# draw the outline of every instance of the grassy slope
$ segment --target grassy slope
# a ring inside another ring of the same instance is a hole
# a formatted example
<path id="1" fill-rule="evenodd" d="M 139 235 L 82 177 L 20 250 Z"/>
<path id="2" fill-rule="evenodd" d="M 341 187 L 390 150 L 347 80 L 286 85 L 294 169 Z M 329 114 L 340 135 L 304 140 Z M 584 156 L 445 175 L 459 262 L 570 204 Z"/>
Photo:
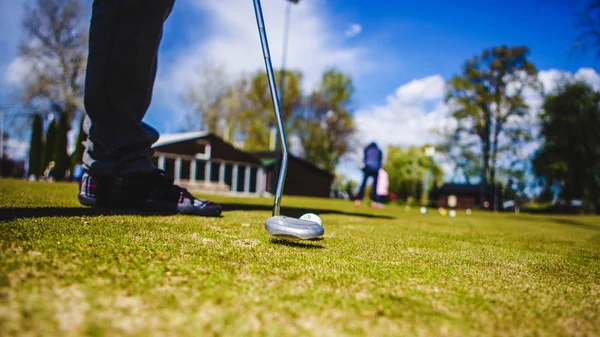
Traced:
<path id="1" fill-rule="evenodd" d="M 270 199 L 214 197 L 229 210 L 220 219 L 179 216 L 115 215 L 78 207 L 75 185 L 0 180 L 0 281 L 0 335 L 91 335 L 95 336 L 130 335 L 311 335 L 320 336 L 359 335 L 380 336 L 417 335 L 428 336 L 451 335 L 600 335 L 600 219 L 596 217 L 575 217 L 475 214 L 468 217 L 461 212 L 455 219 L 436 214 L 423 215 L 394 206 L 378 211 L 356 209 L 346 201 L 285 197 L 286 214 L 298 216 L 308 209 L 321 214 L 326 230 L 324 240 L 292 243 L 272 239 L 262 227 L 270 212 Z"/>

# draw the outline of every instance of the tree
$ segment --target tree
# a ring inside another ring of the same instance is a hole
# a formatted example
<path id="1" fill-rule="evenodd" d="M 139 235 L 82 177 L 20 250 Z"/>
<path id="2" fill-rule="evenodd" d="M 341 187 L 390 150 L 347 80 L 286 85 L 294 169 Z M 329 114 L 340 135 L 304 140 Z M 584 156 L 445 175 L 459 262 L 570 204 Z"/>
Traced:
<path id="1" fill-rule="evenodd" d="M 583 10 L 579 15 L 577 25 L 580 30 L 580 33 L 575 43 L 575 47 L 584 50 L 592 48 L 592 49 L 596 49 L 597 56 L 600 56 L 600 0 L 590 0 Z"/>
<path id="2" fill-rule="evenodd" d="M 87 34 L 82 15 L 83 6 L 81 0 L 36 0 L 26 5 L 23 26 L 24 34 L 20 48 L 20 58 L 28 64 L 31 69 L 25 80 L 22 98 L 25 105 L 35 110 L 50 109 L 58 115 L 66 114 L 67 126 L 77 113 L 82 110 L 83 78 L 87 52 Z"/>
<path id="3" fill-rule="evenodd" d="M 473 179 L 480 176 L 481 168 L 481 163 L 478 158 L 477 149 L 478 147 L 477 140 L 470 137 L 463 137 L 455 131 L 457 130 L 448 129 L 441 131 L 440 135 L 443 139 L 443 141 L 435 146 L 439 153 L 446 155 L 444 160 L 454 165 L 454 171 L 451 180 L 455 181 L 457 177 L 462 175 L 463 180 L 469 185 Z"/>
<path id="4" fill-rule="evenodd" d="M 40 168 L 41 172 L 44 172 L 50 162 L 54 161 L 56 132 L 56 123 L 54 119 L 50 123 L 46 132 L 44 144 L 44 151 Z"/>
<path id="5" fill-rule="evenodd" d="M 194 113 L 189 115 L 184 129 L 193 130 L 204 129 L 222 136 L 226 139 L 234 139 L 243 140 L 245 149 L 262 150 L 269 148 L 272 128 L 276 127 L 276 121 L 267 76 L 264 71 L 257 72 L 249 78 L 241 76 L 238 80 L 228 83 L 225 77 L 224 68 L 205 63 L 199 70 L 200 78 L 189 92 L 186 99 L 194 108 Z M 283 120 L 289 133 L 293 133 L 292 117 L 297 109 L 301 108 L 303 95 L 300 86 L 302 73 L 294 71 L 285 71 L 285 97 L 281 107 Z M 282 71 L 275 72 L 276 82 L 280 79 Z"/>
<path id="6" fill-rule="evenodd" d="M 355 125 L 350 110 L 354 88 L 350 77 L 334 69 L 330 69 L 323 74 L 319 88 L 313 92 L 307 100 L 307 106 L 297 117 L 295 123 L 297 132 L 303 151 L 303 155 L 306 160 L 329 171 L 333 172 L 340 158 L 347 153 L 351 146 L 351 138 L 355 132 Z"/>
<path id="7" fill-rule="evenodd" d="M 37 178 L 41 176 L 43 141 L 43 123 L 41 115 L 35 114 L 33 119 L 30 145 L 29 156 L 29 166 L 28 174 L 29 176 L 33 175 Z"/>
<path id="8" fill-rule="evenodd" d="M 405 148 L 396 146 L 388 146 L 386 153 L 386 159 L 384 165 L 384 169 L 388 172 L 389 178 L 389 192 L 396 194 L 399 200 L 419 200 L 424 191 L 424 183 L 426 175 L 431 171 L 432 179 L 429 179 L 429 190 L 431 190 L 441 182 L 443 177 L 443 170 L 436 164 L 431 165 L 431 158 L 425 155 L 425 147 L 419 147 L 413 146 Z"/>
<path id="9" fill-rule="evenodd" d="M 77 163 L 81 163 L 83 159 L 84 147 L 83 142 L 86 140 L 87 136 L 84 130 L 84 122 L 85 118 L 82 117 L 79 124 L 79 129 L 77 137 L 75 143 L 75 148 L 74 152 L 70 155 L 70 169 L 72 173 L 74 168 Z"/>
<path id="10" fill-rule="evenodd" d="M 342 174 L 336 173 L 335 175 L 333 184 L 332 189 L 336 192 L 345 192 L 348 196 L 349 197 L 353 196 L 354 192 L 358 186 L 356 182 L 347 178 Z"/>
<path id="11" fill-rule="evenodd" d="M 250 106 L 250 103 L 246 96 L 248 88 L 248 82 L 247 78 L 242 76 L 241 78 L 231 84 L 220 101 L 221 110 L 223 111 L 223 116 L 224 128 L 220 134 L 228 141 L 239 138 L 244 127 L 244 112 L 248 110 Z"/>
<path id="12" fill-rule="evenodd" d="M 506 185 L 504 187 L 504 196 L 505 200 L 512 200 L 514 203 L 515 213 L 519 213 L 521 207 L 527 199 L 526 188 L 527 188 L 526 177 L 526 172 L 522 170 L 514 170 L 506 181 Z"/>
<path id="13" fill-rule="evenodd" d="M 505 46 L 482 51 L 481 56 L 477 56 L 465 63 L 461 75 L 455 75 L 448 84 L 447 102 L 451 105 L 451 114 L 457 123 L 456 134 L 458 138 L 474 139 L 478 140 L 481 166 L 481 203 L 483 203 L 486 193 L 487 184 L 495 183 L 498 157 L 516 144 L 527 141 L 530 137 L 523 124 L 529 108 L 524 99 L 523 94 L 524 90 L 537 88 L 537 72 L 533 64 L 528 61 L 527 56 L 529 52 L 528 48 L 521 46 L 510 48 Z"/>
<path id="14" fill-rule="evenodd" d="M 62 113 L 59 118 L 59 122 L 56 131 L 55 139 L 54 144 L 54 153 L 53 157 L 55 162 L 55 166 L 53 172 L 53 178 L 58 181 L 62 180 L 64 179 L 66 170 L 69 168 L 69 157 L 67 153 L 67 134 L 69 127 L 69 117 L 66 113 Z"/>
<path id="15" fill-rule="evenodd" d="M 265 149 L 269 147 L 271 130 L 277 126 L 277 123 L 267 77 L 265 71 L 260 71 L 255 74 L 250 81 L 250 86 L 246 96 L 248 100 L 249 104 L 248 108 L 244 111 L 243 116 L 242 132 L 245 139 L 245 148 L 250 149 Z M 291 134 L 295 132 L 295 125 L 293 124 L 296 114 L 302 105 L 302 99 L 303 95 L 300 86 L 302 79 L 301 72 L 285 70 L 285 96 L 281 105 L 281 109 L 282 117 L 287 133 Z M 282 73 L 281 71 L 275 71 L 275 82 L 279 84 Z"/>
<path id="16" fill-rule="evenodd" d="M 189 89 L 185 98 L 186 102 L 192 105 L 193 113 L 188 116 L 184 129 L 189 130 L 206 130 L 213 133 L 220 131 L 220 122 L 222 118 L 220 106 L 221 99 L 225 94 L 227 90 L 227 82 L 225 68 L 222 66 L 207 62 L 199 66 L 196 72 L 198 76 L 196 82 Z"/>
<path id="17" fill-rule="evenodd" d="M 546 185 L 545 185 L 540 193 L 537 198 L 537 201 L 541 203 L 548 203 L 554 200 L 554 194 L 550 186 Z"/>
<path id="18" fill-rule="evenodd" d="M 596 213 L 600 215 L 600 132 L 600 94 L 587 84 L 582 82 L 574 82 L 559 87 L 555 93 L 547 96 L 544 101 L 541 118 L 541 132 L 544 142 L 533 161 L 534 172 L 545 179 L 547 184 L 561 184 L 560 197 L 568 201 L 575 199 L 582 199 L 587 206 L 593 206 Z"/>

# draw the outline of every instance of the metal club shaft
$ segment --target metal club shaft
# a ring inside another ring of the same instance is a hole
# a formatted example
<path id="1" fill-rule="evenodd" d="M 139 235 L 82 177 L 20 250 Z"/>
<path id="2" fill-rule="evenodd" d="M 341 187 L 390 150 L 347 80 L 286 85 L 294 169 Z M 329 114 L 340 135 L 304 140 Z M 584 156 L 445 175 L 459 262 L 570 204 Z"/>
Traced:
<path id="1" fill-rule="evenodd" d="M 261 43 L 271 94 L 277 120 L 277 124 L 280 136 L 282 151 L 282 159 L 274 202 L 273 209 L 273 215 L 275 216 L 280 214 L 280 205 L 284 187 L 287 170 L 288 154 L 287 142 L 285 133 L 284 126 L 277 89 L 274 73 L 272 66 L 269 48 L 262 11 L 260 0 L 253 0 L 254 7 Z"/>

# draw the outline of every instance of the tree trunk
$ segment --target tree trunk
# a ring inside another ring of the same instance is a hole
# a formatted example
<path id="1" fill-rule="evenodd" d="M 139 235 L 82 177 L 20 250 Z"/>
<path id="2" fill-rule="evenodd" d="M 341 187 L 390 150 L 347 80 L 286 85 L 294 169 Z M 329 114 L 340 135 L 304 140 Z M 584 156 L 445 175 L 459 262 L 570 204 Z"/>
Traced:
<path id="1" fill-rule="evenodd" d="M 37 180 L 41 176 L 43 148 L 43 123 L 42 118 L 40 114 L 35 114 L 34 119 L 32 125 L 32 132 L 30 146 L 29 157 L 29 161 L 28 176 L 34 176 Z"/>
<path id="2" fill-rule="evenodd" d="M 78 135 L 76 139 L 75 148 L 74 152 L 71 154 L 70 163 L 70 171 L 73 172 L 75 165 L 82 162 L 84 150 L 83 142 L 86 140 L 87 136 L 83 128 L 84 121 L 85 119 L 85 115 L 81 117 L 79 125 L 79 131 Z"/>
<path id="3" fill-rule="evenodd" d="M 489 168 L 488 163 L 489 165 L 489 142 L 483 141 L 482 151 L 483 153 L 483 160 L 481 172 L 480 201 L 480 208 L 484 208 L 485 204 L 486 193 L 487 185 L 487 173 Z"/>
<path id="4" fill-rule="evenodd" d="M 493 136 L 492 141 L 490 171 L 490 182 L 494 187 L 494 203 L 493 208 L 495 212 L 499 207 L 499 197 L 497 194 L 497 190 L 495 181 L 496 165 L 498 149 L 498 141 L 499 135 L 502 129 L 503 120 L 500 116 L 501 112 L 499 108 L 496 113 L 496 117 Z M 500 106 L 499 101 L 496 105 Z"/>

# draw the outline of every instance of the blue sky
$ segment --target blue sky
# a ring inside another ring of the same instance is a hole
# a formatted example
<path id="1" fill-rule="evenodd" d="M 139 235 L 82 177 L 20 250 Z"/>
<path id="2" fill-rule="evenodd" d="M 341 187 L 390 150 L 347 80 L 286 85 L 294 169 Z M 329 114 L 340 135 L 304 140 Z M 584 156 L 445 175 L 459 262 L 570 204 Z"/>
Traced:
<path id="1" fill-rule="evenodd" d="M 303 89 L 312 90 L 324 68 L 335 66 L 353 76 L 356 90 L 353 106 L 359 127 L 359 138 L 364 144 L 374 139 L 383 144 L 418 145 L 435 141 L 429 130 L 442 125 L 448 110 L 443 103 L 443 81 L 459 71 L 464 61 L 478 54 L 485 48 L 502 45 L 527 45 L 531 51 L 530 58 L 549 85 L 561 73 L 577 73 L 595 82 L 598 63 L 593 52 L 583 53 L 572 50 L 578 33 L 576 14 L 582 10 L 587 1 L 545 0 L 504 1 L 500 2 L 466 1 L 318 0 L 302 0 L 292 11 L 288 67 L 304 72 Z M 242 72 L 249 73 L 262 68 L 261 52 L 251 0 L 177 0 L 173 11 L 166 24 L 159 57 L 159 70 L 153 103 L 145 119 L 162 132 L 173 132 L 180 128 L 189 109 L 180 99 L 199 76 L 195 70 L 204 62 L 221 64 L 233 79 Z M 0 106 L 10 104 L 10 94 L 18 85 L 18 73 L 24 69 L 15 62 L 20 34 L 21 1 L 0 1 L 0 101 Z M 262 0 L 275 68 L 281 66 L 285 0 Z M 351 173 L 357 157 L 349 156 L 340 171 Z M 87 1 L 88 13 L 92 2 Z"/>

